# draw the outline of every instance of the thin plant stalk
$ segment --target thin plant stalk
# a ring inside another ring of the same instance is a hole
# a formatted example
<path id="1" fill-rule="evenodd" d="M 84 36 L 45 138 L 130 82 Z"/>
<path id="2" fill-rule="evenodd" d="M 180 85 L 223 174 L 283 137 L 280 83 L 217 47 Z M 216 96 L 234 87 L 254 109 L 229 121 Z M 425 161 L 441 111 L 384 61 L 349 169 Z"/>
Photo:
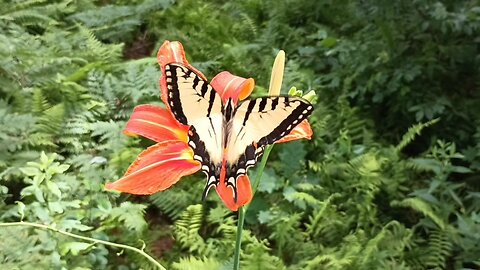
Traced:
<path id="1" fill-rule="evenodd" d="M 239 270 L 240 263 L 241 243 L 245 215 L 248 209 L 249 205 L 239 208 L 238 213 L 237 230 L 236 234 L 236 238 L 234 258 L 234 262 L 233 269 L 235 270 Z M 262 158 L 258 171 L 254 180 L 252 192 L 254 196 L 259 184 L 264 171 L 267 160 L 273 146 L 266 147 L 266 149 Z"/>
<path id="2" fill-rule="evenodd" d="M 235 270 L 239 270 L 240 264 L 241 243 L 242 234 L 245 215 L 246 209 L 245 211 L 244 207 L 240 207 L 238 211 L 238 218 L 237 227 L 236 238 L 235 247 L 234 260 L 233 269 Z"/>
<path id="3" fill-rule="evenodd" d="M 273 64 L 271 78 L 269 86 L 269 96 L 278 96 L 280 93 L 283 78 L 285 62 L 285 52 L 282 50 L 280 50 L 277 55 Z M 238 212 L 238 216 L 236 238 L 235 248 L 233 270 L 239 270 L 240 264 L 241 242 L 245 215 L 248 209 L 249 205 L 239 208 Z M 254 180 L 252 192 L 253 197 L 259 185 L 264 169 L 273 145 L 266 148 L 259 166 L 258 171 Z"/>
<path id="4" fill-rule="evenodd" d="M 67 232 L 47 225 L 35 223 L 27 222 L 8 222 L 6 223 L 0 223 L 0 227 L 19 226 L 25 226 L 38 228 L 40 229 L 52 231 L 58 233 L 74 238 L 79 239 L 90 242 L 94 244 L 101 244 L 105 245 L 119 248 L 123 249 L 127 249 L 138 253 L 147 259 L 154 265 L 159 269 L 166 270 L 166 268 L 164 267 L 152 257 L 142 250 L 131 246 L 111 242 L 97 239 L 78 235 L 73 233 Z"/>

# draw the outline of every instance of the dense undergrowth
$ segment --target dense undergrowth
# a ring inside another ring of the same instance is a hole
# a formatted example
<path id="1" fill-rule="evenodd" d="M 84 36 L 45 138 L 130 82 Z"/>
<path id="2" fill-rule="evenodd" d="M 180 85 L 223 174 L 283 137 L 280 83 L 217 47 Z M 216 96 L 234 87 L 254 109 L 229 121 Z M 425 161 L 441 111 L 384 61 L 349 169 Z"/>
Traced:
<path id="1" fill-rule="evenodd" d="M 480 260 L 480 6 L 478 1 L 362 1 L 252 0 L 240 1 L 148 0 L 6 1 L 0 8 L 0 221 L 5 222 L 21 220 L 53 225 L 57 228 L 96 238 L 143 247 L 169 269 L 230 269 L 232 262 L 236 218 L 214 195 L 201 205 L 204 176 L 200 174 L 181 181 L 170 190 L 147 197 L 121 195 L 103 191 L 105 183 L 119 178 L 136 155 L 152 142 L 124 136 L 122 130 L 134 106 L 146 103 L 160 104 L 158 85 L 159 71 L 154 57 L 159 46 L 165 39 L 182 41 L 193 65 L 209 75 L 228 70 L 235 74 L 256 79 L 258 95 L 265 94 L 272 62 L 278 49 L 285 49 L 288 58 L 283 88 L 316 89 L 318 102 L 311 120 L 315 139 L 275 147 L 256 196 L 247 214 L 241 261 L 244 269 L 479 269 Z M 14 227 L 0 230 L 0 263 L 2 269 L 147 269 L 153 267 L 144 258 L 130 252 L 82 242 L 46 231 Z"/>

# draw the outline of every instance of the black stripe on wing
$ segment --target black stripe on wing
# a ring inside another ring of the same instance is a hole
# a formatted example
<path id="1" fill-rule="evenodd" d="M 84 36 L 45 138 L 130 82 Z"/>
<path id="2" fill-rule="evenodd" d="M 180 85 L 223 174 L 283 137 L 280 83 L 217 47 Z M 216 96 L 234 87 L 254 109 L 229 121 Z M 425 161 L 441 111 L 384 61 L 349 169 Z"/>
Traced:
<path id="1" fill-rule="evenodd" d="M 200 139 L 196 131 L 194 126 L 190 126 L 188 134 L 189 140 L 188 144 L 192 149 L 194 153 L 194 159 L 198 161 L 202 164 L 201 171 L 207 175 L 207 181 L 206 185 L 202 194 L 202 200 L 204 200 L 208 194 L 209 190 L 213 187 L 218 186 L 219 180 L 216 175 L 218 174 L 218 170 L 216 165 L 210 161 L 210 157 L 205 147 L 205 143 Z"/>
<path id="2" fill-rule="evenodd" d="M 197 74 L 187 67 L 177 63 L 173 63 L 165 66 L 165 71 L 167 91 L 167 102 L 176 119 L 181 123 L 185 125 L 191 125 L 190 120 L 191 122 L 192 117 L 195 118 L 202 114 L 203 106 L 205 106 L 205 116 L 209 118 L 214 109 L 214 105 L 220 98 L 214 89 L 210 86 L 208 82 L 203 79 Z M 197 108 L 202 108 L 198 111 Z"/>
<path id="3" fill-rule="evenodd" d="M 245 153 L 240 156 L 236 164 L 230 164 L 226 169 L 226 186 L 232 188 L 234 194 L 234 198 L 235 204 L 237 201 L 237 178 L 243 175 L 247 175 L 248 168 L 252 167 L 256 164 L 258 160 L 262 158 L 266 146 L 258 146 L 251 144 L 246 148 Z"/>
<path id="4" fill-rule="evenodd" d="M 287 107 L 296 106 L 287 118 L 286 118 L 271 132 L 267 135 L 261 138 L 257 143 L 259 147 L 271 144 L 279 140 L 290 133 L 297 125 L 308 117 L 313 111 L 313 107 L 308 101 L 301 98 L 275 97 L 272 101 L 272 110 L 279 106 L 278 103 L 281 102 Z"/>
<path id="5" fill-rule="evenodd" d="M 266 145 L 272 144 L 290 133 L 297 125 L 308 117 L 313 112 L 313 106 L 307 101 L 303 99 L 294 97 L 264 97 L 246 101 L 247 108 L 244 117 L 241 121 L 243 122 L 242 126 L 238 133 L 239 134 L 243 132 L 244 128 L 248 128 L 247 121 L 254 121 L 253 118 L 258 120 L 267 121 L 261 114 L 268 112 L 274 114 L 276 110 L 288 110 L 292 109 L 288 116 L 284 119 L 269 133 L 246 147 L 245 151 L 240 156 L 235 164 L 228 164 L 226 175 L 227 186 L 233 187 L 234 199 L 236 202 L 237 190 L 237 180 L 239 176 L 246 175 L 248 169 L 256 164 L 259 159 L 263 156 Z M 259 117 L 251 116 L 255 115 Z"/>
<path id="6" fill-rule="evenodd" d="M 178 83 L 178 71 L 182 70 L 182 73 L 186 74 L 190 74 L 191 71 L 180 66 L 176 65 L 166 65 L 165 70 L 167 90 L 168 95 L 167 96 L 167 100 L 171 110 L 177 120 L 186 126 L 188 122 L 183 110 L 180 98 Z M 193 89 L 193 84 L 192 87 Z"/>

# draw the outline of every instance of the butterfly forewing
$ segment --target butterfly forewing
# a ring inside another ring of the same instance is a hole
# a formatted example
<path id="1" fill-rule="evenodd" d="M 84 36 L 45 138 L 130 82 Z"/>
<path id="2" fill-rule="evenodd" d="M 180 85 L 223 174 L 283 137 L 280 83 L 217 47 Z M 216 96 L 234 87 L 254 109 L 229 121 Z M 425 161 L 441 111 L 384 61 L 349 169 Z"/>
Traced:
<path id="1" fill-rule="evenodd" d="M 170 64 L 165 66 L 165 71 L 167 87 L 167 98 L 168 104 L 175 117 L 180 123 L 191 126 L 189 132 L 189 144 L 194 151 L 194 158 L 202 163 L 202 170 L 207 174 L 208 178 L 206 193 L 211 186 L 219 183 L 215 171 L 219 169 L 223 159 L 224 137 L 224 119 L 221 98 L 212 87 L 195 72 L 180 64 Z"/>
<path id="2" fill-rule="evenodd" d="M 281 97 L 265 97 L 243 101 L 236 109 L 233 118 L 228 122 L 226 131 L 227 137 L 226 150 L 227 169 L 229 166 L 234 172 L 226 172 L 229 177 L 228 183 L 235 185 L 232 181 L 236 179 L 240 175 L 245 174 L 247 169 L 256 164 L 257 159 L 260 158 L 266 145 L 272 144 L 290 133 L 298 124 L 309 116 L 314 109 L 309 102 L 299 97 Z"/>

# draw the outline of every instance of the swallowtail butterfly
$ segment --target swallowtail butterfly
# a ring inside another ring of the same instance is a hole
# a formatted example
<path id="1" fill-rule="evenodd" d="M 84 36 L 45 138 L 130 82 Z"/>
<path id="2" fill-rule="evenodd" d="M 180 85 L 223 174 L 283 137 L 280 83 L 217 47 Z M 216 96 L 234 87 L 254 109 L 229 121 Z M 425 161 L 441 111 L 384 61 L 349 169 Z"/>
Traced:
<path id="1" fill-rule="evenodd" d="M 212 88 L 210 84 L 192 70 L 178 63 L 165 65 L 165 72 L 167 88 L 167 101 L 174 116 L 180 123 L 190 126 L 189 133 L 189 145 L 193 150 L 195 159 L 202 164 L 201 170 L 207 175 L 207 182 L 203 194 L 204 200 L 211 187 L 220 185 L 220 174 L 224 172 L 226 185 L 232 188 L 235 202 L 237 198 L 237 190 L 236 183 L 239 176 L 246 175 L 248 168 L 254 166 L 261 157 L 266 146 L 272 144 L 286 135 L 296 126 L 313 112 L 313 106 L 307 101 L 298 97 L 276 96 L 248 99 L 234 106 L 234 101 L 230 99 L 223 105 L 220 95 Z"/>

